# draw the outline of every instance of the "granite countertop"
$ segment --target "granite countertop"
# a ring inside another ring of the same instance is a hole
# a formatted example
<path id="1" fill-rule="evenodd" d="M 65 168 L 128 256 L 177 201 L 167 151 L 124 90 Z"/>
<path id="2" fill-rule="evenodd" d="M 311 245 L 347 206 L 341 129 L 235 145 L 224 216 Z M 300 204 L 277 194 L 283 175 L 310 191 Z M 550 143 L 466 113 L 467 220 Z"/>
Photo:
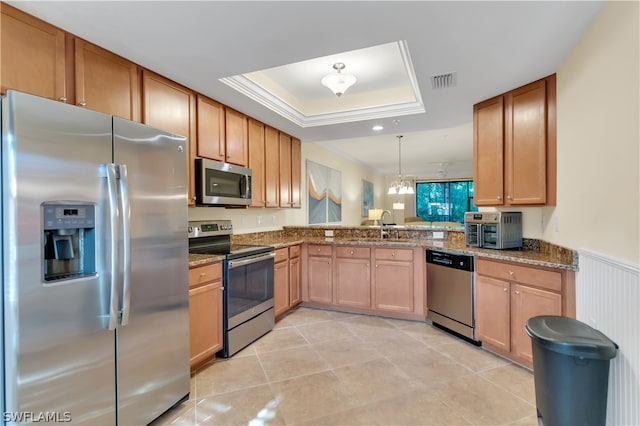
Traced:
<path id="1" fill-rule="evenodd" d="M 321 236 L 324 231 L 311 228 L 292 228 L 287 230 L 234 235 L 232 241 L 243 244 L 267 245 L 278 249 L 300 244 L 361 245 L 368 246 L 422 248 L 427 249 L 444 250 L 473 255 L 479 258 L 507 261 L 577 272 L 578 258 L 574 251 L 542 242 L 536 241 L 534 245 L 526 244 L 524 249 L 491 250 L 465 246 L 464 233 L 451 231 L 441 239 L 435 238 L 424 238 L 424 234 L 409 231 L 399 235 L 401 238 L 385 238 L 373 237 L 372 229 L 360 227 L 349 228 L 347 232 L 337 232 L 333 238 Z M 189 266 L 193 267 L 224 260 L 224 256 L 189 254 Z"/>

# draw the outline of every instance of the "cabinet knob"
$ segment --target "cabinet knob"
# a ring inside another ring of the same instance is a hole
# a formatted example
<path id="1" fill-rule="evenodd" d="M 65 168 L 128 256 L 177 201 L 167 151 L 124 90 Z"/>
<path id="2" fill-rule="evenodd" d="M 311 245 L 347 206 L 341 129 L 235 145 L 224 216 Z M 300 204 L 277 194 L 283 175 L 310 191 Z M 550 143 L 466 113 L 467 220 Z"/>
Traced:
<path id="1" fill-rule="evenodd" d="M 392 252 L 392 257 L 395 257 L 396 253 L 394 252 Z"/>
<path id="2" fill-rule="evenodd" d="M 520 292 L 516 290 L 515 293 L 517 295 L 521 294 L 520 293 Z"/>
<path id="3" fill-rule="evenodd" d="M 498 195 L 497 198 L 497 200 L 501 201 L 502 200 L 502 196 Z"/>
<path id="4" fill-rule="evenodd" d="M 369 268 L 369 264 L 367 262 L 366 267 Z"/>
<path id="5" fill-rule="evenodd" d="M 203 272 L 201 274 L 200 272 L 200 277 L 203 277 L 207 274 Z"/>
<path id="6" fill-rule="evenodd" d="M 508 273 L 510 276 L 514 276 L 516 274 L 512 271 L 508 271 Z"/>
<path id="7" fill-rule="evenodd" d="M 350 252 L 350 255 L 353 255 L 354 253 L 352 249 Z"/>
<path id="8" fill-rule="evenodd" d="M 85 107 L 86 106 L 86 102 L 84 101 L 80 101 L 78 105 L 82 107 Z"/>
<path id="9" fill-rule="evenodd" d="M 67 99 L 67 97 L 63 96 L 61 96 L 58 100 L 63 103 L 66 103 Z"/>
<path id="10" fill-rule="evenodd" d="M 509 200 L 513 200 L 512 196 L 510 195 L 508 195 L 507 198 Z"/>
<path id="11" fill-rule="evenodd" d="M 507 292 L 508 290 L 508 288 L 503 288 L 503 292 Z"/>

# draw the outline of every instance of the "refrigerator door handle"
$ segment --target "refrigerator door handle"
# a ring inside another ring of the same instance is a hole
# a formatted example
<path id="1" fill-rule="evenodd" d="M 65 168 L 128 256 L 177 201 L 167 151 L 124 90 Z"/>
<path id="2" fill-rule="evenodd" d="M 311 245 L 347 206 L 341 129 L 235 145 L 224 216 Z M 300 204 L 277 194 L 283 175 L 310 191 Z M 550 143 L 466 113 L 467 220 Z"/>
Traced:
<path id="1" fill-rule="evenodd" d="M 131 255 L 130 232 L 130 208 L 128 188 L 128 174 L 126 165 L 119 165 L 119 177 L 120 203 L 122 215 L 122 219 L 121 226 L 123 242 L 123 275 L 122 307 L 120 323 L 122 327 L 129 323 L 131 291 Z"/>
<path id="2" fill-rule="evenodd" d="M 118 218 L 119 214 L 119 208 L 117 198 L 117 172 L 114 164 L 103 164 L 106 171 L 107 182 L 109 221 L 110 236 L 109 257 L 110 283 L 110 295 L 108 323 L 108 329 L 113 330 L 117 328 L 118 310 L 119 305 L 117 284 L 118 278 L 118 249 L 119 222 Z"/>

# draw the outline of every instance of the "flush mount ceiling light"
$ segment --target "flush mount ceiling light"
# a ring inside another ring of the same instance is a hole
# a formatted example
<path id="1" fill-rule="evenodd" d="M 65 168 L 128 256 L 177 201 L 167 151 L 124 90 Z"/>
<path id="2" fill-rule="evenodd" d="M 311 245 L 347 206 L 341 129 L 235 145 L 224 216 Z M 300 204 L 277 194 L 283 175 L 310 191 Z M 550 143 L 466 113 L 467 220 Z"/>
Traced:
<path id="1" fill-rule="evenodd" d="M 350 87 L 357 81 L 356 77 L 350 74 L 342 74 L 341 71 L 346 67 L 344 63 L 335 63 L 332 67 L 336 70 L 336 74 L 332 73 L 327 75 L 322 78 L 321 83 L 332 91 L 335 95 L 339 97 Z"/>
<path id="2" fill-rule="evenodd" d="M 402 195 L 407 194 L 415 194 L 413 187 L 409 181 L 405 181 L 402 176 L 401 169 L 401 140 L 403 135 L 397 136 L 398 140 L 398 170 L 399 168 L 398 176 L 398 180 L 393 182 L 390 186 L 388 192 L 389 195 L 398 194 Z"/>

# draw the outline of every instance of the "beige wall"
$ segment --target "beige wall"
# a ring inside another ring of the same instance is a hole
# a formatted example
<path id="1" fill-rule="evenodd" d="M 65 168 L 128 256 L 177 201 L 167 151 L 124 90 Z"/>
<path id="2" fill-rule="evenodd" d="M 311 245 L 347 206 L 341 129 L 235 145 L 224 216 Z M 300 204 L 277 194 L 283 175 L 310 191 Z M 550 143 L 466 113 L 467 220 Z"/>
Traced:
<path id="1" fill-rule="evenodd" d="M 316 143 L 306 143 L 302 142 L 302 209 L 232 209 L 199 207 L 189 209 L 189 220 L 226 219 L 232 220 L 235 233 L 248 233 L 281 229 L 284 225 L 307 225 L 307 205 L 306 160 L 309 159 L 315 162 L 342 171 L 342 221 L 339 225 L 360 225 L 363 218 L 361 214 L 362 192 L 362 180 L 366 179 L 374 184 L 374 207 L 383 206 L 384 196 L 384 178 L 368 169 L 333 152 Z"/>
<path id="2" fill-rule="evenodd" d="M 640 140 L 640 91 L 639 2 L 609 2 L 557 72 L 558 202 L 556 207 L 542 209 L 547 224 L 542 239 L 574 249 L 586 249 L 636 264 L 640 264 L 640 178 L 639 174 L 640 158 L 639 150 Z"/>

